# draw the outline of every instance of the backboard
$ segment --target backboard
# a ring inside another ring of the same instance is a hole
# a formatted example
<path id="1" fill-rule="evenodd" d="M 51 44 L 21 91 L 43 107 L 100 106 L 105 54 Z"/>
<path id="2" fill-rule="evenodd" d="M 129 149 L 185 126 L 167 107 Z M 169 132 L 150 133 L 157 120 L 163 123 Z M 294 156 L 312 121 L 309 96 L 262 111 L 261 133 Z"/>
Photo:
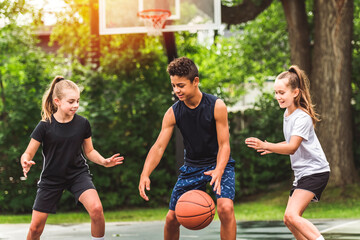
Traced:
<path id="1" fill-rule="evenodd" d="M 186 31 L 195 32 L 199 30 L 203 30 L 220 29 L 221 25 L 221 0 L 99 0 L 99 18 L 100 35 L 115 34 L 148 33 L 148 30 L 143 21 L 138 15 L 138 12 L 148 9 L 163 9 L 171 11 L 171 15 L 166 22 L 166 26 L 162 31 L 167 32 Z"/>

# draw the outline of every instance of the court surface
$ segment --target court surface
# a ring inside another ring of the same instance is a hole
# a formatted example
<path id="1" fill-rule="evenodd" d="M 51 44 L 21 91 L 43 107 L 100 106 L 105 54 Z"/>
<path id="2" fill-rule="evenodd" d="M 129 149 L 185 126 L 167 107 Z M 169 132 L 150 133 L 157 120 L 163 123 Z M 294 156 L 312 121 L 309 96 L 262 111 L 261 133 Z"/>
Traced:
<path id="1" fill-rule="evenodd" d="M 128 222 L 106 223 L 106 239 L 123 240 L 159 240 L 163 239 L 163 230 L 164 222 L 158 221 L 153 222 Z M 294 239 L 289 231 L 281 221 L 255 221 L 253 222 L 238 222 L 237 235 L 237 240 L 250 240 L 254 239 L 271 240 L 287 240 Z M 331 220 L 311 220 L 323 234 L 326 240 L 360 240 L 360 219 L 342 220 L 337 219 Z M 53 240 L 57 239 L 68 240 L 72 239 L 81 240 L 90 240 L 90 224 L 84 224 L 53 225 L 47 224 L 41 239 L 45 240 L 49 239 Z M 220 239 L 219 231 L 220 225 L 220 221 L 214 221 L 205 229 L 196 231 L 192 231 L 181 227 L 181 231 L 180 240 L 186 240 L 197 239 L 216 240 Z M 18 240 L 25 239 L 28 230 L 29 224 L 0 224 L 0 240 Z"/>

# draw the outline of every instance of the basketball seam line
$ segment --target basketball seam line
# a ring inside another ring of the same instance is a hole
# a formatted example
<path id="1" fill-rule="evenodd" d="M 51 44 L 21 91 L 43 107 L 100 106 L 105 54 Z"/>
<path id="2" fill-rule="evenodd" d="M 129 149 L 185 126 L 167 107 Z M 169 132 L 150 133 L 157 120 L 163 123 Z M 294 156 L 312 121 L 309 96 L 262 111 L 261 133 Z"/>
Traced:
<path id="1" fill-rule="evenodd" d="M 186 201 L 182 200 L 183 201 L 178 201 L 178 203 L 192 203 L 192 204 L 204 207 L 208 208 L 206 207 L 211 207 L 212 205 L 213 204 L 209 205 L 204 205 L 194 202 L 190 201 Z"/>

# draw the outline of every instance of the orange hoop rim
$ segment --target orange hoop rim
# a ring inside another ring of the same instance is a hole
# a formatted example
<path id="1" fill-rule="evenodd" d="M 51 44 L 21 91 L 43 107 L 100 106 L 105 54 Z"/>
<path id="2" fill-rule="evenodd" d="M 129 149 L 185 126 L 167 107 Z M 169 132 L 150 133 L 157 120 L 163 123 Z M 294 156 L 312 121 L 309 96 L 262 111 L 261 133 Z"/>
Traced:
<path id="1" fill-rule="evenodd" d="M 163 9 L 147 9 L 138 12 L 138 16 L 144 19 L 152 19 L 154 20 L 165 19 L 171 16 L 171 12 L 169 10 Z"/>

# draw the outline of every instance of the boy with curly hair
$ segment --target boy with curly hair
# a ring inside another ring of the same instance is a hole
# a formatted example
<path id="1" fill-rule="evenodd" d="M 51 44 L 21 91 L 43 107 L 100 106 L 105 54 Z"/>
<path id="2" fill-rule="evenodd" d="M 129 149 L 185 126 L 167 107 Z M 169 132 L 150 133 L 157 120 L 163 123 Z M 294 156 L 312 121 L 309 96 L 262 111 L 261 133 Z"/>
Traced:
<path id="1" fill-rule="evenodd" d="M 198 70 L 193 61 L 185 57 L 174 59 L 168 66 L 167 71 L 169 73 L 173 90 L 179 100 L 168 109 L 164 116 L 162 124 L 162 128 L 157 140 L 148 153 L 141 175 L 139 185 L 139 192 L 141 197 L 148 201 L 149 199 L 145 192 L 150 190 L 150 175 L 159 163 L 171 137 L 176 124 L 181 132 L 183 137 L 185 149 L 184 164 L 180 169 L 180 174 L 173 190 L 170 200 L 169 208 L 164 229 L 164 239 L 179 239 L 180 234 L 179 227 L 180 225 L 176 218 L 175 211 L 176 202 L 183 193 L 195 189 L 205 190 L 207 183 L 210 182 L 217 199 L 217 210 L 221 223 L 220 239 L 232 240 L 236 240 L 236 222 L 234 212 L 233 201 L 235 194 L 235 174 L 234 167 L 235 161 L 231 158 L 230 150 L 227 107 L 223 101 L 212 95 L 200 91 L 199 86 L 199 77 Z"/>

